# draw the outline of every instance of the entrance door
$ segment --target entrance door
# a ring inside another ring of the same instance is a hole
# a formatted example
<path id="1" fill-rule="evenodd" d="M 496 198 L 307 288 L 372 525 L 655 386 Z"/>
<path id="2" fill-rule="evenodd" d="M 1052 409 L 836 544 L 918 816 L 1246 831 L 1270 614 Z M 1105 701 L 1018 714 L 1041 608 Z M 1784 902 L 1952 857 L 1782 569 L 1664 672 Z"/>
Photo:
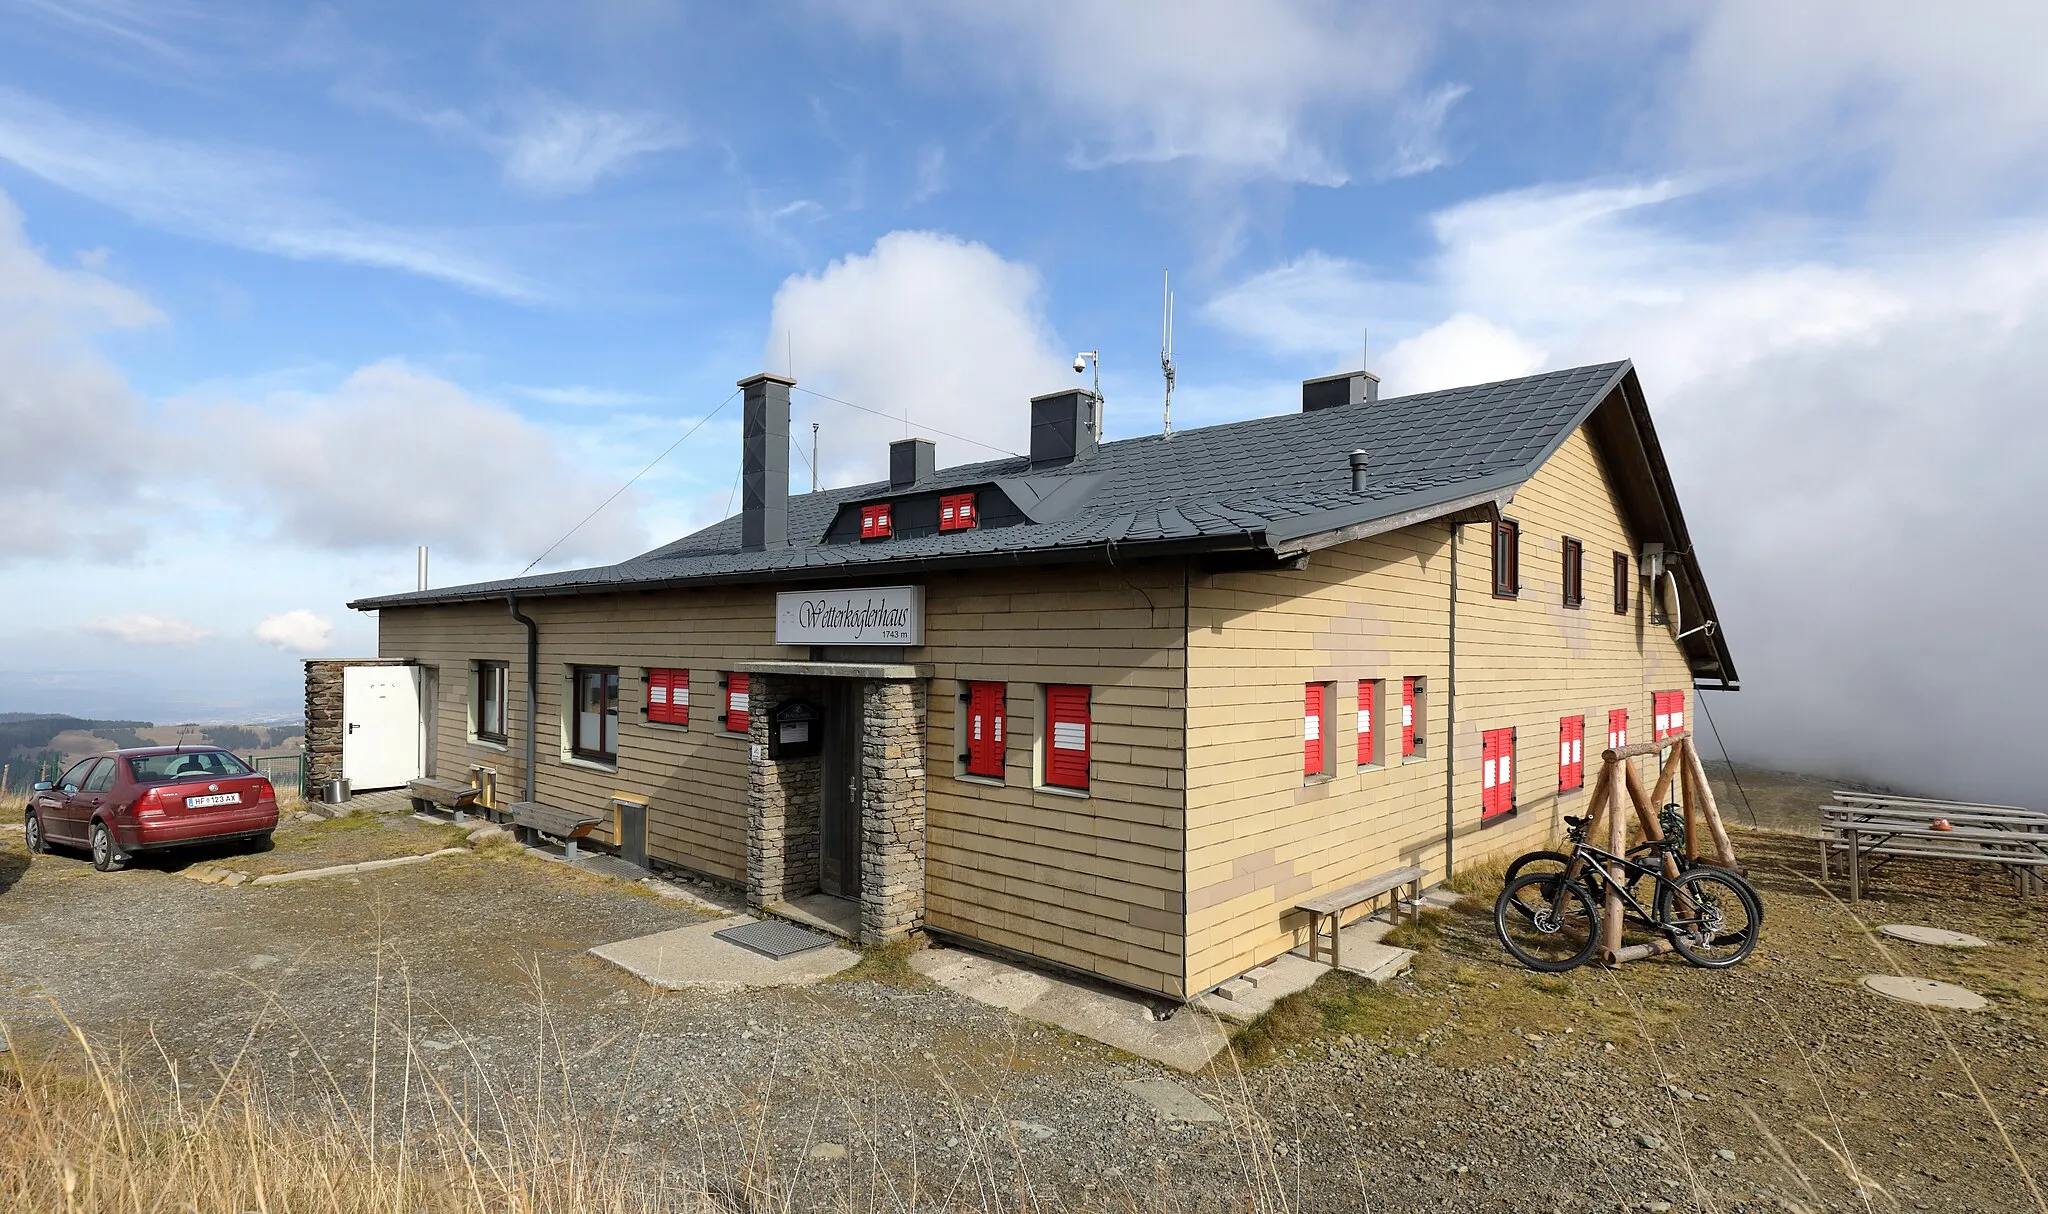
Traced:
<path id="1" fill-rule="evenodd" d="M 862 722 L 860 688 L 856 681 L 828 680 L 824 697 L 821 767 L 820 842 L 820 888 L 825 894 L 856 900 L 861 894 L 860 835 Z"/>
<path id="2" fill-rule="evenodd" d="M 400 787 L 421 776 L 421 693 L 418 668 L 401 666 L 351 666 L 343 669 L 343 719 L 342 774 L 354 790 Z"/>

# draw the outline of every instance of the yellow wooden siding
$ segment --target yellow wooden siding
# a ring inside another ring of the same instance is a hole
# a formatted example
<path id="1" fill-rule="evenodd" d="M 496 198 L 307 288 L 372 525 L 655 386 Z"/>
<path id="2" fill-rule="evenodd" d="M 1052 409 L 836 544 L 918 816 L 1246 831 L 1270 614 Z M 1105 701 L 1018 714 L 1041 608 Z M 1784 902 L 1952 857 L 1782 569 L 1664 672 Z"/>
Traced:
<path id="1" fill-rule="evenodd" d="M 1181 564 L 1177 561 L 1120 569 L 1028 569 L 932 577 L 926 581 L 926 645 L 906 656 L 934 667 L 928 718 L 927 922 L 932 926 L 1167 994 L 1184 993 L 1180 934 L 1183 706 Z M 648 800 L 648 852 L 658 859 L 742 883 L 746 874 L 747 741 L 722 731 L 720 676 L 737 659 L 805 659 L 809 652 L 773 644 L 772 590 L 761 588 L 524 601 L 521 608 L 541 625 L 538 799 L 606 815 L 615 794 Z M 501 605 L 387 609 L 380 620 L 380 655 L 436 665 L 440 672 L 437 760 L 441 774 L 464 779 L 472 763 L 494 768 L 506 800 L 520 789 L 525 707 L 525 631 Z M 1036 788 L 1039 688 L 1057 682 L 1092 687 L 1091 789 L 1085 798 Z M 561 716 L 571 664 L 620 667 L 619 762 L 611 772 L 564 759 Z M 1006 681 L 1011 727 L 1006 780 L 1000 785 L 959 779 L 955 730 L 961 679 Z M 507 662 L 509 747 L 492 747 L 469 738 L 470 664 L 477 659 Z M 681 667 L 691 670 L 690 730 L 647 723 L 643 714 L 646 667 Z"/>
<path id="2" fill-rule="evenodd" d="M 1419 864 L 1440 881 L 1444 862 L 1449 569 L 1452 527 L 1433 523 L 1315 553 L 1303 571 L 1198 576 L 1193 585 L 1189 683 L 1189 989 L 1198 991 L 1299 944 L 1305 920 L 1291 909 L 1300 900 L 1402 864 Z M 1580 430 L 1522 488 L 1505 513 L 1522 522 L 1522 595 L 1501 601 L 1491 595 L 1491 533 L 1486 525 L 1459 528 L 1454 822 L 1454 862 L 1461 868 L 1496 854 L 1541 846 L 1587 794 L 1557 795 L 1558 728 L 1564 715 L 1586 716 L 1587 788 L 1597 776 L 1610 708 L 1629 708 L 1632 740 L 1648 739 L 1650 691 L 1690 688 L 1690 676 L 1668 630 L 1648 623 L 1635 587 L 1628 616 L 1612 612 L 1612 552 L 1633 552 L 1607 478 L 1584 432 Z M 1481 732 L 1516 727 L 1517 816 L 1483 829 L 1479 825 Z M 1303 687 L 1310 682 L 1332 683 L 1326 722 L 1333 760 L 1324 779 L 1303 777 Z M 1378 764 L 1362 771 L 1356 761 L 1356 704 L 1359 679 L 1383 679 Z M 1407 764 L 1398 757 L 1402 677 L 1424 676 L 1426 757 Z M 1585 542 L 1584 605 L 1562 606 L 1562 538 L 1567 534 Z"/>
<path id="3" fill-rule="evenodd" d="M 787 656 L 772 643 L 772 593 L 764 589 L 721 589 L 608 597 L 522 600 L 521 610 L 541 625 L 536 796 L 541 802 L 588 810 L 606 819 L 597 834 L 610 843 L 613 796 L 646 799 L 648 852 L 659 859 L 730 880 L 745 880 L 747 740 L 723 731 L 723 694 L 718 682 L 734 661 Z M 390 609 L 380 613 L 380 656 L 406 658 L 439 666 L 438 767 L 443 777 L 465 778 L 472 763 L 496 768 L 501 799 L 514 799 L 521 788 L 525 732 L 526 630 L 499 604 Z M 617 666 L 620 671 L 619 760 L 612 770 L 566 758 L 561 718 L 571 665 Z M 470 741 L 470 662 L 482 659 L 508 663 L 508 747 L 495 747 Z M 648 667 L 687 668 L 691 673 L 690 729 L 646 722 L 644 711 Z"/>
<path id="4" fill-rule="evenodd" d="M 1184 995 L 1181 942 L 1183 669 L 1182 566 L 1173 561 L 1123 569 L 1014 570 L 929 580 L 925 658 L 934 665 L 929 714 L 927 924 L 1166 994 Z M 1042 687 L 1062 682 L 1091 687 L 1091 774 L 1086 798 L 1038 787 Z M 969 681 L 1004 682 L 1008 721 L 1005 776 L 1000 784 L 964 777 L 961 697 Z"/>

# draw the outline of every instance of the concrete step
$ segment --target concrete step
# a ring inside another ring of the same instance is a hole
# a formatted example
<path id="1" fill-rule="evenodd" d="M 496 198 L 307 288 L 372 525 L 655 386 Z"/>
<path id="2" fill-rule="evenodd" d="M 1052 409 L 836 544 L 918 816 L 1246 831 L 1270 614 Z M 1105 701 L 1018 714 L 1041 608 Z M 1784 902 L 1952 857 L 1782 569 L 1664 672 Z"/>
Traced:
<path id="1" fill-rule="evenodd" d="M 1380 944 L 1365 944 L 1354 951 L 1347 941 L 1344 969 L 1378 986 L 1398 977 L 1409 969 L 1415 953 L 1411 950 Z"/>
<path id="2" fill-rule="evenodd" d="M 1216 993 L 1222 998 L 1235 1003 L 1244 1002 L 1257 991 L 1257 984 L 1240 977 L 1220 984 L 1216 989 Z"/>

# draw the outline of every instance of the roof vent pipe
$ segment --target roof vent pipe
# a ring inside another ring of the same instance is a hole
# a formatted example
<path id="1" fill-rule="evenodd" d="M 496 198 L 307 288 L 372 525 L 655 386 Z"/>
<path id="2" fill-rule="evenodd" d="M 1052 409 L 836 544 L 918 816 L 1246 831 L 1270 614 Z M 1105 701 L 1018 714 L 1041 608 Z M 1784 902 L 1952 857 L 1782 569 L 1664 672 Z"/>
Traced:
<path id="1" fill-rule="evenodd" d="M 1368 461 L 1367 453 L 1361 449 L 1355 449 L 1349 453 L 1349 462 L 1351 474 L 1351 490 L 1355 493 L 1362 493 L 1366 491 L 1366 485 Z"/>

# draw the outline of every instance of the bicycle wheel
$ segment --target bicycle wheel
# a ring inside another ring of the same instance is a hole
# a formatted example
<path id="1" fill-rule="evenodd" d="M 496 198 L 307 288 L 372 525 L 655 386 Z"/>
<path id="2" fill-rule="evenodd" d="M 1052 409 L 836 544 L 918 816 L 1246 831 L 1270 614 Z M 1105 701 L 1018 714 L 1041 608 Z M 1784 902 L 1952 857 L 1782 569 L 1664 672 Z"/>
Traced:
<path id="1" fill-rule="evenodd" d="M 1568 853 L 1549 850 L 1540 850 L 1522 854 L 1509 865 L 1504 878 L 1504 886 L 1514 883 L 1519 877 L 1528 873 L 1559 875 L 1565 871 L 1573 857 Z M 1605 875 L 1599 866 L 1590 862 L 1582 866 L 1577 881 L 1584 886 L 1594 902 L 1604 904 L 1603 879 Z"/>
<path id="2" fill-rule="evenodd" d="M 1745 959 L 1756 946 L 1762 914 L 1755 894 L 1744 880 L 1725 870 L 1703 866 L 1691 869 L 1674 882 L 1660 883 L 1657 898 L 1657 918 L 1678 952 L 1693 965 L 1713 969 L 1729 968 Z"/>
<path id="3" fill-rule="evenodd" d="M 1586 963 L 1598 947 L 1600 932 L 1600 912 L 1582 883 L 1564 881 L 1559 873 L 1526 873 L 1507 885 L 1497 899 L 1494 913 L 1497 936 L 1505 948 L 1526 967 L 1543 972 L 1565 972 Z"/>

